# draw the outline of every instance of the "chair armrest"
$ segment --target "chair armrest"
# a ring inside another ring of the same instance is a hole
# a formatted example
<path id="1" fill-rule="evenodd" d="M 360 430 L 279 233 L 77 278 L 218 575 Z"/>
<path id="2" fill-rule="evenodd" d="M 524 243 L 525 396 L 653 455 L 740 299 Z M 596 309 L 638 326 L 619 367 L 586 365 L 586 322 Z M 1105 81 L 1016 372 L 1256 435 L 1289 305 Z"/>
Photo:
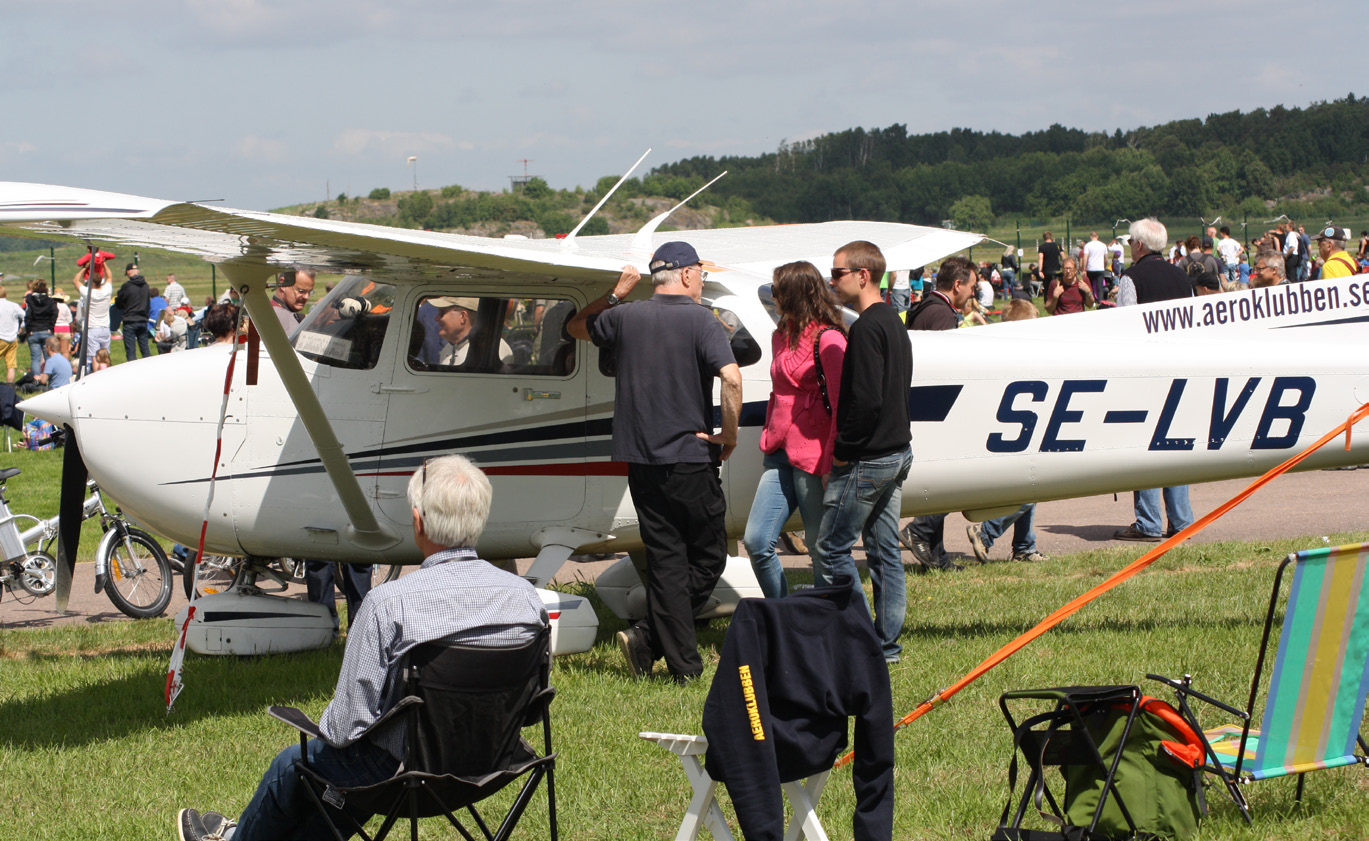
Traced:
<path id="1" fill-rule="evenodd" d="M 322 738 L 317 724 L 312 721 L 306 714 L 296 708 L 273 705 L 268 708 L 268 714 L 277 719 L 314 738 Z"/>
<path id="2" fill-rule="evenodd" d="M 1154 674 L 1146 674 L 1147 678 L 1163 683 L 1171 688 L 1177 693 L 1184 696 L 1190 696 L 1220 709 L 1245 721 L 1250 719 L 1250 714 L 1193 689 L 1190 684 Z"/>
<path id="3" fill-rule="evenodd" d="M 423 705 L 423 700 L 415 696 L 406 696 L 388 710 L 360 734 L 357 738 L 361 738 L 387 723 L 393 718 L 409 709 Z"/>

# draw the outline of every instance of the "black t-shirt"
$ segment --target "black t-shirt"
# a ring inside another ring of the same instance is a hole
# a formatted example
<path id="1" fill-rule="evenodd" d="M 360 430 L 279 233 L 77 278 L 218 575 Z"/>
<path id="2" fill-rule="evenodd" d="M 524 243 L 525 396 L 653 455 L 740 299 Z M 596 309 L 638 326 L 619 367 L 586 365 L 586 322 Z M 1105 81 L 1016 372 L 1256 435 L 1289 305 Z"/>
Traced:
<path id="1" fill-rule="evenodd" d="M 1038 249 L 1041 265 L 1041 269 L 1044 274 L 1049 275 L 1061 272 L 1061 248 L 1055 241 L 1042 242 Z"/>
<path id="2" fill-rule="evenodd" d="M 587 328 L 596 347 L 614 350 L 616 362 L 612 456 L 613 460 L 643 464 L 708 463 L 720 460 L 721 449 L 698 438 L 695 433 L 713 431 L 712 382 L 723 367 L 736 363 L 726 332 L 714 315 L 687 295 L 657 294 L 648 300 L 624 304 L 587 317 Z"/>

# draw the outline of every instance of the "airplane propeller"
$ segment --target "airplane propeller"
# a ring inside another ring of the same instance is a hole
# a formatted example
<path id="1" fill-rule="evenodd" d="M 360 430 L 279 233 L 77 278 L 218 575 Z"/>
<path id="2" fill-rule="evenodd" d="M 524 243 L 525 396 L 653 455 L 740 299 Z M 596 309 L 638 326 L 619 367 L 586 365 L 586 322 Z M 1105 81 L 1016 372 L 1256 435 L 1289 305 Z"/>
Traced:
<path id="1" fill-rule="evenodd" d="M 80 452 L 78 441 L 72 427 L 66 425 L 64 452 L 60 490 L 57 564 L 55 593 L 58 612 L 66 612 L 69 600 L 83 519 L 88 471 Z"/>

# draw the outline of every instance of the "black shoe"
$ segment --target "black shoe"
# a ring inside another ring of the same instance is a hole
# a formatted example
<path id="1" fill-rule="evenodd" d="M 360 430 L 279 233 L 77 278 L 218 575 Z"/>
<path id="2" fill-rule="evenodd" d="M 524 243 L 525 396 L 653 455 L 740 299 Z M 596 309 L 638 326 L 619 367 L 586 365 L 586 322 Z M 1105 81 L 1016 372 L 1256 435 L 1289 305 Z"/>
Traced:
<path id="1" fill-rule="evenodd" d="M 179 811 L 177 817 L 178 840 L 183 841 L 199 841 L 206 835 L 199 812 L 191 807 Z"/>
<path id="2" fill-rule="evenodd" d="M 941 572 L 948 572 L 963 571 L 965 567 L 952 561 L 948 558 L 926 568 L 932 571 Z"/>
<path id="3" fill-rule="evenodd" d="M 1167 539 L 1172 537 L 1178 534 L 1181 530 L 1170 526 L 1164 534 L 1164 538 Z"/>
<path id="4" fill-rule="evenodd" d="M 701 678 L 701 674 L 691 674 L 687 675 L 681 674 L 672 675 L 672 681 L 678 686 L 684 687 L 693 683 Z"/>
<path id="5" fill-rule="evenodd" d="M 920 564 L 919 552 L 924 550 L 929 556 L 930 550 L 925 541 L 920 541 L 914 534 L 912 530 L 913 526 L 912 521 L 899 531 L 898 535 L 900 543 L 905 549 L 913 553 L 915 559 Z M 919 551 L 918 544 L 925 548 Z"/>
<path id="6" fill-rule="evenodd" d="M 641 678 L 651 674 L 655 659 L 651 654 L 649 647 L 638 629 L 630 627 L 616 635 L 619 646 L 623 653 L 632 677 Z"/>
<path id="7" fill-rule="evenodd" d="M 221 841 L 229 830 L 237 826 L 236 822 L 217 812 L 211 811 L 199 815 L 206 834 L 203 841 Z"/>
<path id="8" fill-rule="evenodd" d="M 1141 532 L 1134 524 L 1114 533 L 1113 539 L 1120 540 L 1142 542 L 1160 542 L 1163 538 L 1159 535 L 1152 535 Z"/>

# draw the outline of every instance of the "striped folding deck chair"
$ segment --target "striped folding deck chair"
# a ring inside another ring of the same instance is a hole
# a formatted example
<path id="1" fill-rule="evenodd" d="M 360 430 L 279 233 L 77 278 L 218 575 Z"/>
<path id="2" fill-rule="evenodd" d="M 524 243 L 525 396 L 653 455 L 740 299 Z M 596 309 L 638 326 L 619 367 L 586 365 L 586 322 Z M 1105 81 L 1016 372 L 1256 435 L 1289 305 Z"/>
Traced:
<path id="1" fill-rule="evenodd" d="M 1246 710 L 1237 709 L 1193 690 L 1189 675 L 1180 681 L 1149 675 L 1175 688 L 1181 710 L 1196 726 L 1196 719 L 1186 701 L 1191 696 L 1238 716 L 1243 722 L 1205 731 L 1208 770 L 1219 775 L 1248 821 L 1249 809 L 1239 785 L 1290 774 L 1299 775 L 1296 799 L 1301 802 L 1306 771 L 1368 763 L 1369 748 L 1361 734 L 1369 683 L 1369 582 L 1364 581 L 1369 560 L 1369 543 L 1333 547 L 1324 547 L 1291 554 L 1281 563 L 1276 576 Z M 1284 572 L 1292 564 L 1293 577 L 1259 730 L 1251 727 Z"/>

